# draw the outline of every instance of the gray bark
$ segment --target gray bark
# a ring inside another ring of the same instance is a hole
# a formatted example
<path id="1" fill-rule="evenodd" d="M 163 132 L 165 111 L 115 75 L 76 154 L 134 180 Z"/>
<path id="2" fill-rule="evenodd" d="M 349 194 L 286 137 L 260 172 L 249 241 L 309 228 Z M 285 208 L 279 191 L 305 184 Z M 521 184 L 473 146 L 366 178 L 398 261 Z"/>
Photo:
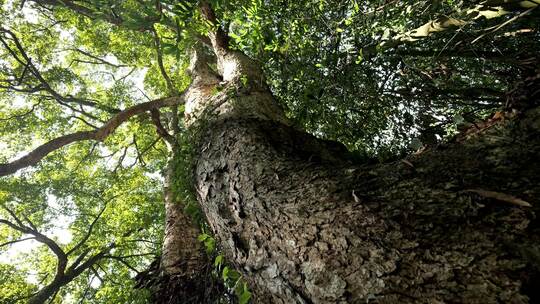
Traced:
<path id="1" fill-rule="evenodd" d="M 209 36 L 217 60 L 219 77 L 208 65 L 201 53 L 193 57 L 191 72 L 194 80 L 186 95 L 186 123 L 200 132 L 194 178 L 199 203 L 226 257 L 249 282 L 256 303 L 521 303 L 540 301 L 538 293 L 533 287 L 539 285 L 540 261 L 540 225 L 535 213 L 539 211 L 540 169 L 540 110 L 531 110 L 521 118 L 491 128 L 472 139 L 439 147 L 410 157 L 405 161 L 374 165 L 353 164 L 342 144 L 318 139 L 292 127 L 266 87 L 259 66 L 241 53 L 228 49 L 222 32 L 218 31 Z M 203 0 L 202 12 L 211 23 L 215 19 L 211 9 Z"/>
<path id="2" fill-rule="evenodd" d="M 210 303 L 216 296 L 212 284 L 213 280 L 207 276 L 209 263 L 202 243 L 198 241 L 198 237 L 201 233 L 199 223 L 184 211 L 187 202 L 181 201 L 174 189 L 175 160 L 178 149 L 178 132 L 179 128 L 177 119 L 173 119 L 169 128 L 173 134 L 169 134 L 161 124 L 158 112 L 154 114 L 154 121 L 160 135 L 165 139 L 170 153 L 168 163 L 164 173 L 165 228 L 161 257 L 157 269 L 153 269 L 154 264 L 137 279 L 140 286 L 153 289 L 153 303 Z M 177 109 L 173 111 L 173 115 L 177 115 Z"/>
<path id="3" fill-rule="evenodd" d="M 408 161 L 414 166 L 401 162 L 383 165 L 359 166 L 348 163 L 342 148 L 334 143 L 324 142 L 286 126 L 271 121 L 237 118 L 215 122 L 204 137 L 195 174 L 199 201 L 227 257 L 248 279 L 256 295 L 255 303 L 437 303 L 448 302 L 471 303 L 526 303 L 533 300 L 534 294 L 529 288 L 538 282 L 539 258 L 539 228 L 535 214 L 538 210 L 540 143 L 532 134 L 538 135 L 540 113 L 530 114 L 523 126 L 492 131 L 468 142 L 452 145 L 412 157 Z M 518 207 L 503 200 L 483 197 L 468 189 L 499 191 L 522 198 L 532 204 L 533 208 Z"/>
<path id="4" fill-rule="evenodd" d="M 240 73 L 229 67 L 228 72 L 231 76 L 219 93 L 212 93 L 212 85 L 194 86 L 187 92 L 186 108 L 200 110 L 187 113 L 187 120 L 204 121 L 197 126 L 203 130 L 194 176 L 199 203 L 226 256 L 251 284 L 256 303 L 525 303 L 539 300 L 531 286 L 537 285 L 540 266 L 539 227 L 535 214 L 538 210 L 540 154 L 540 111 L 529 111 L 522 120 L 509 121 L 468 141 L 446 145 L 411 157 L 407 161 L 380 165 L 358 165 L 349 161 L 346 150 L 338 143 L 320 140 L 290 126 L 269 92 L 257 78 L 257 71 L 252 70 L 248 86 L 239 82 Z M 515 206 L 516 197 L 529 201 L 533 208 Z M 241 57 L 234 62 L 246 68 Z"/>

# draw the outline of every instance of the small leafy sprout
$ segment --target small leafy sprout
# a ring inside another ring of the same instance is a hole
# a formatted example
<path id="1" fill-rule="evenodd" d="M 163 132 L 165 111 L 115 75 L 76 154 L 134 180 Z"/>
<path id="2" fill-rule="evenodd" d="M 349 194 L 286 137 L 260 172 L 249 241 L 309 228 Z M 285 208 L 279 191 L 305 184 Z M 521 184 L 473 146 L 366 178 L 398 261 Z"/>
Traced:
<path id="1" fill-rule="evenodd" d="M 215 271 L 221 278 L 224 284 L 229 290 L 234 292 L 240 304 L 247 304 L 251 298 L 252 295 L 247 284 L 247 283 L 239 272 L 227 266 L 223 254 L 218 254 L 214 260 L 214 265 Z M 203 233 L 198 236 L 198 240 L 204 243 L 208 254 L 214 253 L 217 251 L 216 246 L 215 239 L 210 235 L 206 233 Z"/>
<path id="2" fill-rule="evenodd" d="M 215 249 L 215 239 L 209 235 L 205 233 L 202 234 L 198 236 L 198 240 L 204 243 L 206 250 L 208 254 L 212 253 Z"/>
<path id="3" fill-rule="evenodd" d="M 247 87 L 248 83 L 248 79 L 247 75 L 242 75 L 240 78 L 241 81 L 243 86 L 246 87 Z"/>

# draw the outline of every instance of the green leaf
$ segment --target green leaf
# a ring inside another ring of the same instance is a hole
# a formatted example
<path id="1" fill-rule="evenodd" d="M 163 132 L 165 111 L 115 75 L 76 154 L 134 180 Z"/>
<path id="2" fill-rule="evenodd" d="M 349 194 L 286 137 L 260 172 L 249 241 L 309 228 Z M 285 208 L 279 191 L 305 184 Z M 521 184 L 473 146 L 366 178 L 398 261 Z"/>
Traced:
<path id="1" fill-rule="evenodd" d="M 225 266 L 222 271 L 222 279 L 226 282 L 229 277 L 230 268 L 227 266 Z"/>
<path id="2" fill-rule="evenodd" d="M 214 263 L 215 268 L 216 267 L 219 267 L 223 262 L 223 255 L 220 255 L 216 256 Z"/>
<path id="3" fill-rule="evenodd" d="M 202 235 L 201 233 L 198 237 L 198 240 L 202 242 L 203 242 L 209 238 L 210 236 L 208 234 L 204 233 Z"/>
<path id="4" fill-rule="evenodd" d="M 244 291 L 238 298 L 239 304 L 247 304 L 251 298 L 252 293 L 248 291 Z"/>
<path id="5" fill-rule="evenodd" d="M 363 60 L 363 49 L 360 49 L 355 62 L 356 64 L 360 64 Z"/>
<path id="6" fill-rule="evenodd" d="M 206 248 L 207 253 L 209 254 L 213 252 L 214 252 L 215 248 L 215 240 L 214 238 L 209 236 L 209 237 L 204 240 L 204 244 Z"/>
<path id="7" fill-rule="evenodd" d="M 241 276 L 242 275 L 238 272 L 234 270 L 230 270 L 228 274 L 228 278 L 234 282 L 236 282 Z"/>
<path id="8" fill-rule="evenodd" d="M 358 2 L 356 1 L 354 1 L 353 6 L 354 12 L 357 13 L 358 13 L 360 9 L 359 8 Z"/>

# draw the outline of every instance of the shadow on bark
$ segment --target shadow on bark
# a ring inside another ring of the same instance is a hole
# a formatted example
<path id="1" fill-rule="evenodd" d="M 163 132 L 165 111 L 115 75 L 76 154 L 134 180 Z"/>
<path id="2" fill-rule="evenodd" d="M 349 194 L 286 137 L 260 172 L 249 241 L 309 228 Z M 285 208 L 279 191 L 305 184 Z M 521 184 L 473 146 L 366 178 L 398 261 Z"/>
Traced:
<path id="1" fill-rule="evenodd" d="M 148 289 L 151 293 L 151 303 L 158 304 L 189 304 L 234 303 L 233 298 L 229 296 L 221 281 L 212 274 L 213 267 L 210 264 L 206 265 L 205 269 L 191 276 L 183 275 L 168 275 L 162 272 L 159 267 L 159 258 L 151 264 L 148 270 L 140 273 L 135 279 L 137 283 L 136 288 L 143 288 Z"/>

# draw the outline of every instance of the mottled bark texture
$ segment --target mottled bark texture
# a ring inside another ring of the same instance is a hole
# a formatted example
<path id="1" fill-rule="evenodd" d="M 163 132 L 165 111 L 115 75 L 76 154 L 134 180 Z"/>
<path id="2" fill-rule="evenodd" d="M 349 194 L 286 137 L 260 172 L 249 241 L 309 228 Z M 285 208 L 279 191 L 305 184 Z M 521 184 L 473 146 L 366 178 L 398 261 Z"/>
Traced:
<path id="1" fill-rule="evenodd" d="M 205 299 L 208 295 L 206 286 L 208 261 L 202 245 L 197 239 L 200 232 L 198 224 L 183 211 L 184 205 L 177 200 L 173 192 L 171 182 L 172 170 L 173 170 L 171 161 L 167 169 L 164 192 L 165 198 L 165 231 L 163 243 L 160 270 L 161 281 L 157 290 L 154 294 L 155 299 L 154 303 L 206 303 Z"/>
<path id="2" fill-rule="evenodd" d="M 201 133 L 194 174 L 195 187 L 200 205 L 226 257 L 249 280 L 255 303 L 532 303 L 540 301 L 536 286 L 540 286 L 540 223 L 536 216 L 540 208 L 540 110 L 530 110 L 520 118 L 497 125 L 469 140 L 439 147 L 394 163 L 378 165 L 357 165 L 348 160 L 347 151 L 338 143 L 320 140 L 292 127 L 264 84 L 263 74 L 257 64 L 239 52 L 228 49 L 222 30 L 209 35 L 219 70 L 213 71 L 200 51 L 193 58 L 191 69 L 193 83 L 186 93 L 186 123 Z M 485 191 L 493 191 L 517 197 L 529 202 L 533 207 L 519 207 L 504 200 L 486 197 Z M 211 8 L 202 0 L 202 13 L 214 24 Z"/>
<path id="3" fill-rule="evenodd" d="M 207 218 L 227 257 L 246 276 L 256 296 L 255 303 L 485 303 L 531 303 L 540 300 L 534 286 L 538 286 L 540 233 L 535 212 L 539 211 L 540 169 L 540 112 L 531 111 L 519 122 L 510 121 L 466 142 L 442 147 L 407 159 L 412 165 L 402 162 L 381 165 L 359 166 L 348 163 L 344 149 L 335 143 L 321 141 L 283 124 L 255 119 L 227 119 L 215 122 L 203 138 L 195 173 L 198 196 Z M 482 197 L 467 189 L 480 189 L 501 192 L 519 197 L 533 204 L 532 208 L 518 207 L 503 201 Z"/>
<path id="4" fill-rule="evenodd" d="M 136 288 L 145 288 L 150 290 L 152 295 L 151 302 L 157 304 L 192 304 L 215 303 L 225 292 L 222 284 L 212 274 L 213 267 L 207 256 L 203 244 L 196 239 L 200 234 L 199 224 L 184 211 L 185 204 L 179 201 L 172 188 L 172 179 L 174 168 L 174 163 L 171 159 L 165 172 L 164 194 L 165 206 L 165 226 L 162 250 L 162 256 L 153 262 L 147 270 L 138 274 Z M 178 148 L 176 145 L 170 148 Z"/>
<path id="5" fill-rule="evenodd" d="M 175 153 L 179 148 L 176 138 L 176 128 L 169 126 L 173 133 L 167 140 L 170 156 L 164 175 L 165 226 L 161 258 L 155 261 L 148 270 L 138 275 L 137 280 L 137 287 L 150 289 L 152 293 L 152 303 L 161 304 L 192 304 L 213 303 L 224 294 L 223 286 L 212 274 L 212 265 L 207 257 L 203 244 L 196 239 L 201 234 L 199 223 L 184 211 L 185 203 L 180 201 L 173 188 L 173 181 L 175 169 Z M 164 129 L 159 122 L 159 117 L 155 117 L 158 126 Z"/>
<path id="6" fill-rule="evenodd" d="M 198 115 L 188 116 L 196 111 L 186 113 L 187 119 L 205 121 L 198 126 L 203 129 L 194 177 L 199 203 L 226 256 L 248 280 L 254 293 L 254 303 L 532 303 L 540 300 L 534 286 L 539 284 L 538 275 L 540 266 L 539 223 L 535 215 L 539 208 L 540 174 L 539 111 L 529 111 L 524 117 L 496 126 L 470 140 L 445 146 L 411 157 L 407 161 L 381 165 L 356 165 L 348 161 L 345 149 L 337 143 L 319 140 L 290 126 L 262 83 L 241 84 L 236 76 L 215 93 L 210 87 L 193 86 L 187 95 L 186 108 L 198 109 Z M 503 201 L 483 197 L 470 189 L 494 191 L 516 196 L 533 204 L 532 208 L 519 207 Z"/>

